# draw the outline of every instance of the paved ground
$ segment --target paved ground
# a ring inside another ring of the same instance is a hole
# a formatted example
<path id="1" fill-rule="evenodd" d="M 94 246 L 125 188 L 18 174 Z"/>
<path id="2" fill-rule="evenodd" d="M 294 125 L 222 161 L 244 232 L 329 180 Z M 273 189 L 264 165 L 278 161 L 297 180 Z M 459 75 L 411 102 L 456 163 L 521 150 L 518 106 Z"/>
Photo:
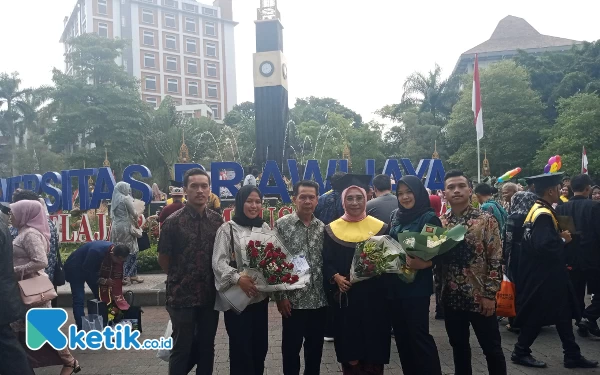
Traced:
<path id="1" fill-rule="evenodd" d="M 127 374 L 167 374 L 167 365 L 155 357 L 155 351 L 101 351 L 77 351 L 73 353 L 81 364 L 83 370 L 80 374 L 104 374 L 108 375 Z M 535 374 L 552 375 L 600 373 L 600 369 L 586 370 L 567 370 L 562 365 L 562 351 L 559 338 L 554 328 L 545 328 L 532 348 L 536 357 L 547 362 L 550 368 L 540 370 L 530 369 L 513 365 L 508 360 L 509 374 Z M 270 311 L 269 351 L 266 366 L 268 375 L 281 374 L 281 322 L 276 307 L 272 304 Z M 141 338 L 158 338 L 163 335 L 169 316 L 163 307 L 145 307 L 143 322 L 144 333 Z M 451 349 L 442 322 L 431 319 L 431 331 L 436 341 L 440 354 L 444 374 L 454 374 Z M 222 319 L 221 319 L 216 341 L 215 374 L 222 375 L 229 374 L 228 349 L 228 340 Z M 340 366 L 336 363 L 333 343 L 325 343 L 322 365 L 322 374 L 334 374 L 341 373 Z M 577 341 L 581 345 L 583 353 L 589 358 L 600 359 L 600 339 L 585 339 L 577 337 Z M 487 374 L 484 358 L 473 334 L 472 337 L 474 374 Z M 517 336 L 506 331 L 503 322 L 501 328 L 504 352 L 508 359 Z M 394 345 L 391 362 L 386 368 L 386 374 L 403 374 Z M 60 370 L 59 366 L 36 370 L 36 374 L 58 374 Z"/>

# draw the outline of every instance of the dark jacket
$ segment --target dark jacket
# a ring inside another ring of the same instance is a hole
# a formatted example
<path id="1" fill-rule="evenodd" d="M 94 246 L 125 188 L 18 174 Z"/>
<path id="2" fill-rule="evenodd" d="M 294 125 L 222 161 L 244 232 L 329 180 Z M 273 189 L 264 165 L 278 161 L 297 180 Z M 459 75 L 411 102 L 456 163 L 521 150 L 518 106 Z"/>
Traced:
<path id="1" fill-rule="evenodd" d="M 582 196 L 575 196 L 567 202 L 557 207 L 557 211 L 560 215 L 572 217 L 578 233 L 572 235 L 573 240 L 566 246 L 567 259 L 568 265 L 576 269 L 584 270 L 589 269 L 600 271 L 600 203 L 593 201 Z"/>
<path id="2" fill-rule="evenodd" d="M 5 325 L 23 318 L 25 313 L 25 309 L 20 297 L 20 294 L 14 274 L 12 237 L 9 232 L 8 226 L 0 219 L 0 296 L 2 296 L 2 308 L 0 308 L 0 325 Z"/>
<path id="3" fill-rule="evenodd" d="M 80 280 L 86 276 L 84 275 L 95 275 L 99 277 L 100 267 L 106 255 L 113 243 L 106 241 L 92 241 L 94 242 L 89 242 L 80 247 L 69 256 L 64 265 L 66 281 L 70 282 L 76 280 Z"/>

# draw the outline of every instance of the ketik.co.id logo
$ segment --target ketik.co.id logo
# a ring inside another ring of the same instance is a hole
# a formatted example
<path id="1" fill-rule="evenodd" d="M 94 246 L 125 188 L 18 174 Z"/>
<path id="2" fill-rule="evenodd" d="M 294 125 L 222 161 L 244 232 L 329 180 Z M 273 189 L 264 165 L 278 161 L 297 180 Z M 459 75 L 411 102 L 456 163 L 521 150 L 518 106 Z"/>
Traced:
<path id="1" fill-rule="evenodd" d="M 143 350 L 172 349 L 172 338 L 147 339 L 139 343 L 140 331 L 133 331 L 129 325 L 119 325 L 115 327 L 105 327 L 102 331 L 92 330 L 87 332 L 77 330 L 76 325 L 70 325 L 68 331 L 68 338 L 61 330 L 68 317 L 67 313 L 64 309 L 56 308 L 35 308 L 28 311 L 26 317 L 26 345 L 32 350 L 37 350 L 47 343 L 55 349 L 62 350 L 68 346 L 70 350 L 79 349 L 87 349 L 96 350 L 104 348 L 111 350 L 126 350 L 130 349 Z"/>

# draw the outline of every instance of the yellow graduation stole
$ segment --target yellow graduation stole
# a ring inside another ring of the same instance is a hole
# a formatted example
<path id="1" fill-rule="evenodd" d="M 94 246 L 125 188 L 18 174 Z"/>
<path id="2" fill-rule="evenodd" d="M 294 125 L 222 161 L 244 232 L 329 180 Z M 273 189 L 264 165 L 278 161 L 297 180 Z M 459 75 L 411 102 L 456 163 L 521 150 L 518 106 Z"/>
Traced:
<path id="1" fill-rule="evenodd" d="M 368 216 L 360 222 L 348 222 L 340 218 L 329 224 L 332 233 L 340 240 L 351 243 L 355 243 L 365 241 L 373 236 L 378 235 L 380 231 L 384 228 L 385 223 L 371 216 Z"/>

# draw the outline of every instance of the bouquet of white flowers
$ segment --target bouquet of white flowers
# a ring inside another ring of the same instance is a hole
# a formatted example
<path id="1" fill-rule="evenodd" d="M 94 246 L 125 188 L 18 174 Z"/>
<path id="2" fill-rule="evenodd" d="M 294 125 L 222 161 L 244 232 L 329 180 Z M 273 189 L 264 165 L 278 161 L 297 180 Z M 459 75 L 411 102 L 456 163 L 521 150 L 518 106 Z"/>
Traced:
<path id="1" fill-rule="evenodd" d="M 437 256 L 445 253 L 451 249 L 464 239 L 467 230 L 465 226 L 460 225 L 448 230 L 432 225 L 426 225 L 420 233 L 414 232 L 408 232 L 398 233 L 398 240 L 403 246 L 407 254 L 413 257 L 417 257 L 427 261 Z"/>

